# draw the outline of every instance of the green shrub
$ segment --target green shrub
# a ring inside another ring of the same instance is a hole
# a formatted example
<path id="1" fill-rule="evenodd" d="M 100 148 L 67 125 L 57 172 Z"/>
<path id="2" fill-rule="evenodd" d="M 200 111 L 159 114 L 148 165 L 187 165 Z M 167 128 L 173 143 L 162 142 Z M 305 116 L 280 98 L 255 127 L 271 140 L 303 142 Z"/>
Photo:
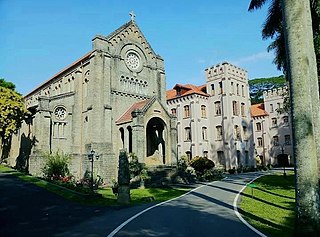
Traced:
<path id="1" fill-rule="evenodd" d="M 236 170 L 234 166 L 233 168 L 228 170 L 229 174 L 235 174 Z"/>
<path id="2" fill-rule="evenodd" d="M 133 178 L 141 174 L 142 170 L 144 169 L 145 165 L 144 163 L 140 163 L 137 156 L 133 153 L 130 153 L 129 156 L 129 161 L 130 159 L 129 166 L 130 178 Z"/>
<path id="3" fill-rule="evenodd" d="M 209 158 L 199 157 L 201 156 L 197 156 L 193 158 L 192 159 L 189 165 L 195 169 L 195 171 L 199 173 L 200 175 L 204 174 L 205 170 L 210 170 L 208 169 L 214 168 L 215 165 L 213 161 L 208 159 Z"/>
<path id="4" fill-rule="evenodd" d="M 44 174 L 44 178 L 51 180 L 59 180 L 66 177 L 70 174 L 69 170 L 68 165 L 70 159 L 70 155 L 65 154 L 61 152 L 61 154 L 58 150 L 57 152 L 51 154 L 48 152 L 43 154 L 43 156 L 46 160 L 45 166 L 42 170 L 43 174 Z"/>
<path id="5" fill-rule="evenodd" d="M 224 169 L 221 169 L 213 168 L 211 169 L 205 170 L 203 175 L 201 176 L 201 180 L 204 181 L 210 181 L 219 180 L 223 178 Z"/>

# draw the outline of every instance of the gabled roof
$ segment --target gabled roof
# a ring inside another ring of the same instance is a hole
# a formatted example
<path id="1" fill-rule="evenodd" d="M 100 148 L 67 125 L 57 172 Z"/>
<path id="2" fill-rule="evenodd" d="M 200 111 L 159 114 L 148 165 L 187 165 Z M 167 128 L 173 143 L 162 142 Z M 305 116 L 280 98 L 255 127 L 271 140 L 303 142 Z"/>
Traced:
<path id="1" fill-rule="evenodd" d="M 176 84 L 173 89 L 167 91 L 166 94 L 166 99 L 169 100 L 193 94 L 197 94 L 205 96 L 209 96 L 208 94 L 204 92 L 206 85 L 197 86 L 190 84 L 183 85 L 179 84 Z"/>
<path id="2" fill-rule="evenodd" d="M 43 88 L 44 87 L 48 84 L 49 84 L 56 78 L 60 75 L 62 74 L 71 68 L 75 66 L 82 61 L 83 61 L 90 57 L 90 56 L 94 51 L 92 50 L 83 56 L 79 59 L 74 62 L 57 73 L 49 79 L 43 83 L 38 86 L 30 92 L 23 97 L 25 98 L 29 96 L 35 92 L 39 89 Z"/>
<path id="3" fill-rule="evenodd" d="M 118 120 L 116 120 L 116 124 L 118 124 L 132 121 L 132 112 L 137 109 L 141 109 L 145 107 L 144 106 L 150 101 L 148 100 L 144 100 L 142 101 L 134 103 L 123 115 L 122 114 Z"/>
<path id="4" fill-rule="evenodd" d="M 259 104 L 255 104 L 251 106 L 250 112 L 252 117 L 255 117 L 266 116 L 269 114 L 265 111 L 264 104 L 265 103 L 261 103 Z"/>
<path id="5" fill-rule="evenodd" d="M 139 32 L 139 33 L 142 37 L 146 46 L 152 53 L 152 54 L 156 56 L 157 58 L 162 59 L 161 56 L 156 54 L 147 40 L 138 26 L 135 21 L 131 20 L 130 21 L 124 24 L 114 31 L 107 36 L 98 35 L 98 37 L 105 38 L 103 39 L 109 42 L 110 42 L 116 37 L 124 31 L 131 26 L 135 27 Z"/>

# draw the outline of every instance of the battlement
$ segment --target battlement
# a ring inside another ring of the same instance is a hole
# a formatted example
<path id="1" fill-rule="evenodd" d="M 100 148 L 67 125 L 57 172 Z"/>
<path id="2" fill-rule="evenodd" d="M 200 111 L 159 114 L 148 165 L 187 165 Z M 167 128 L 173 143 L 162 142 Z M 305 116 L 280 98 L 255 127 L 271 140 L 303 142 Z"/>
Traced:
<path id="1" fill-rule="evenodd" d="M 286 93 L 288 92 L 288 88 L 289 87 L 286 86 L 282 87 L 266 91 L 263 92 L 263 94 L 264 100 L 269 99 L 274 99 L 276 97 L 281 97 Z"/>
<path id="2" fill-rule="evenodd" d="M 234 79 L 243 80 L 247 80 L 248 76 L 248 75 L 247 71 L 241 68 L 231 64 L 227 62 L 223 62 L 221 63 L 216 65 L 205 69 L 207 80 L 208 81 L 223 77 L 226 78 L 226 77 L 230 77 Z"/>

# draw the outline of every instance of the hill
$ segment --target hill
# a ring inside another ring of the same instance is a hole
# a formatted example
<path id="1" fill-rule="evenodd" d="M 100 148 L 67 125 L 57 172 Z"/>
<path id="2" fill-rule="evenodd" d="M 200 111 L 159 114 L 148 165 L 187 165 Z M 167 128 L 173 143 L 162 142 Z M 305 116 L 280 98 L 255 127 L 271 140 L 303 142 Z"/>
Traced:
<path id="1" fill-rule="evenodd" d="M 261 78 L 257 78 L 249 80 L 249 83 L 251 103 L 252 104 L 262 103 L 263 101 L 263 91 L 264 91 L 280 87 L 287 85 L 287 81 L 283 75 L 277 77 Z"/>

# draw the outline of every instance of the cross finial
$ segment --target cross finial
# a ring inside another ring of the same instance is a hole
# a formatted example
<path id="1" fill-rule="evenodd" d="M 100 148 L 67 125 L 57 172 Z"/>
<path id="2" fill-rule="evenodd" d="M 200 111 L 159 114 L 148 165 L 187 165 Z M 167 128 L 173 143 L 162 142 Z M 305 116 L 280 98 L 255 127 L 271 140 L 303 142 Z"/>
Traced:
<path id="1" fill-rule="evenodd" d="M 129 14 L 131 17 L 131 21 L 134 21 L 136 15 L 135 15 L 133 11 L 132 10 Z"/>

